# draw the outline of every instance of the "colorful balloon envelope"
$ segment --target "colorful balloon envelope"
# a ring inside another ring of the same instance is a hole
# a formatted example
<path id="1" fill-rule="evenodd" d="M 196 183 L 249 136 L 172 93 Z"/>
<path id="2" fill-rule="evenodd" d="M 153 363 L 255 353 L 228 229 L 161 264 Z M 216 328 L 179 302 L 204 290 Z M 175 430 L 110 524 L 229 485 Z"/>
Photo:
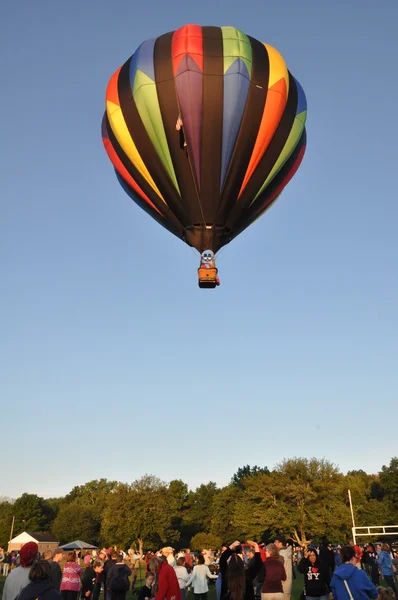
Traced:
<path id="1" fill-rule="evenodd" d="M 134 201 L 164 227 L 201 253 L 206 249 L 216 253 L 258 218 L 274 203 L 297 170 L 303 158 L 306 145 L 305 125 L 307 110 L 305 94 L 299 83 L 289 71 L 280 53 L 270 45 L 262 43 L 233 27 L 186 25 L 175 31 L 142 43 L 132 56 L 111 76 L 106 93 L 106 111 L 103 119 L 102 134 L 104 145 L 122 187 Z"/>

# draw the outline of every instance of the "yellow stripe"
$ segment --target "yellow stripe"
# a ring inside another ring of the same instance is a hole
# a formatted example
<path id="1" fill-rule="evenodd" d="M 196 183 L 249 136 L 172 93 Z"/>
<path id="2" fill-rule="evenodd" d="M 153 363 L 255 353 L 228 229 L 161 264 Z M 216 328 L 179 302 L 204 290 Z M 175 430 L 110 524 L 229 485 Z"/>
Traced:
<path id="1" fill-rule="evenodd" d="M 158 195 L 166 205 L 166 203 L 164 199 L 152 178 L 140 155 L 128 129 L 121 110 L 119 106 L 111 101 L 107 101 L 106 105 L 108 118 L 113 132 L 118 142 L 130 160 L 142 176 Z"/>
<path id="2" fill-rule="evenodd" d="M 273 47 L 269 45 L 264 43 L 264 45 L 268 53 L 269 61 L 269 82 L 268 87 L 270 88 L 278 81 L 282 78 L 285 78 L 287 90 L 287 97 L 289 90 L 289 79 L 288 72 L 285 61 L 280 53 Z"/>

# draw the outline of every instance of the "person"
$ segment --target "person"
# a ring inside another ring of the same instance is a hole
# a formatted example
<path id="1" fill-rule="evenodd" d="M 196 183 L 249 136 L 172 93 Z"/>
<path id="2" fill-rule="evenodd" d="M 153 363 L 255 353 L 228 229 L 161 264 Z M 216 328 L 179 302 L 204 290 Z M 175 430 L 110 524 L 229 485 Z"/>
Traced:
<path id="1" fill-rule="evenodd" d="M 190 548 L 187 548 L 185 551 L 185 566 L 187 569 L 189 574 L 192 570 L 193 566 L 193 561 L 191 553 Z"/>
<path id="2" fill-rule="evenodd" d="M 262 590 L 261 597 L 262 600 L 284 600 L 284 593 L 283 582 L 285 582 L 287 577 L 283 560 L 280 559 L 280 554 L 279 550 L 275 544 L 268 544 L 266 547 L 266 560 L 264 564 L 265 574 Z"/>
<path id="3" fill-rule="evenodd" d="M 390 588 L 379 587 L 377 588 L 378 592 L 378 599 L 376 600 L 395 600 L 395 595 L 392 589 Z"/>
<path id="4" fill-rule="evenodd" d="M 198 564 L 194 566 L 192 573 L 191 573 L 187 582 L 187 587 L 189 587 L 192 583 L 193 587 L 194 596 L 195 600 L 207 600 L 208 586 L 207 579 L 217 579 L 218 575 L 211 573 L 208 567 L 205 563 L 205 558 L 203 554 L 199 554 L 198 559 Z"/>
<path id="5" fill-rule="evenodd" d="M 236 571 L 238 570 L 239 560 L 244 561 L 241 557 L 242 551 L 242 547 L 240 541 L 237 540 L 227 547 L 221 555 L 219 564 L 221 576 L 221 590 L 220 594 L 221 598 L 228 595 L 228 582 L 228 574 L 230 567 L 232 561 L 237 561 L 238 565 L 234 565 Z M 255 552 L 254 558 L 245 571 L 245 581 L 244 600 L 254 600 L 254 593 L 253 580 L 259 575 L 262 564 L 259 548 L 257 543 L 253 541 L 247 541 L 247 543 L 254 548 Z M 234 554 L 237 557 L 233 558 Z"/>
<path id="6" fill-rule="evenodd" d="M 36 542 L 28 542 L 21 547 L 20 554 L 20 566 L 12 570 L 10 574 L 8 575 L 4 585 L 3 591 L 2 600 L 15 600 L 20 594 L 23 588 L 27 586 L 30 582 L 29 577 L 30 568 L 39 556 L 38 551 L 38 546 Z"/>
<path id="7" fill-rule="evenodd" d="M 130 586 L 129 576 L 131 575 L 132 571 L 124 562 L 122 553 L 118 553 L 116 556 L 116 561 L 109 571 L 107 577 L 107 588 L 110 593 L 111 600 L 125 600 L 127 592 Z"/>
<path id="8" fill-rule="evenodd" d="M 104 565 L 103 561 L 97 559 L 85 569 L 82 580 L 81 598 L 86 598 L 90 597 L 91 600 L 93 596 L 94 590 L 96 586 L 97 575 L 101 574 L 103 570 Z"/>
<path id="9" fill-rule="evenodd" d="M 51 568 L 49 562 L 46 560 L 39 560 L 32 565 L 29 574 L 30 583 L 25 587 L 24 587 L 19 596 L 19 600 L 36 600 L 40 598 L 40 600 L 61 600 L 61 596 L 59 591 L 55 589 L 51 579 Z"/>
<path id="10" fill-rule="evenodd" d="M 298 564 L 297 567 L 298 571 L 304 575 L 304 591 L 306 600 L 327 600 L 329 591 L 328 582 L 330 582 L 328 567 L 329 566 L 322 563 L 315 550 L 311 549 L 305 555 Z"/>
<path id="11" fill-rule="evenodd" d="M 364 565 L 367 572 L 375 586 L 378 586 L 380 578 L 378 565 L 377 558 L 377 554 L 375 548 L 373 544 L 368 544 L 363 556 Z"/>
<path id="12" fill-rule="evenodd" d="M 361 567 L 362 552 L 361 548 L 357 545 L 355 544 L 354 540 L 350 540 L 349 543 L 350 546 L 354 548 L 357 560 L 356 566 L 360 569 Z"/>
<path id="13" fill-rule="evenodd" d="M 149 564 L 150 571 L 154 573 L 157 579 L 156 584 L 157 590 L 155 596 L 155 600 L 182 600 L 181 593 L 177 577 L 174 568 L 169 565 L 167 561 L 159 557 L 153 557 Z"/>
<path id="14" fill-rule="evenodd" d="M 72 551 L 67 554 L 67 561 L 65 564 L 60 587 L 62 600 L 77 600 L 80 588 L 80 576 L 84 570 L 76 563 L 77 558 L 75 552 Z"/>
<path id="15" fill-rule="evenodd" d="M 6 577 L 7 577 L 9 571 L 11 559 L 10 558 L 10 554 L 7 552 L 4 553 L 3 572 L 3 576 Z"/>
<path id="16" fill-rule="evenodd" d="M 292 551 L 291 547 L 286 545 L 286 539 L 284 535 L 279 535 L 274 538 L 274 543 L 279 552 L 279 556 L 283 558 L 283 562 L 286 574 L 286 578 L 282 584 L 284 596 L 284 600 L 290 600 L 291 595 L 293 574 L 292 563 Z"/>
<path id="17" fill-rule="evenodd" d="M 62 548 L 58 547 L 53 551 L 51 553 L 51 557 L 47 559 L 49 563 L 50 567 L 51 575 L 51 580 L 55 589 L 56 589 L 59 593 L 62 579 L 62 572 L 59 564 L 63 557 L 64 552 Z"/>
<path id="18" fill-rule="evenodd" d="M 389 544 L 384 543 L 380 545 L 382 546 L 378 556 L 378 564 L 381 572 L 388 586 L 391 587 L 396 596 L 397 594 L 397 590 L 394 579 L 394 574 L 390 552 Z"/>
<path id="19" fill-rule="evenodd" d="M 323 571 L 325 579 L 325 583 L 329 586 L 330 582 L 335 566 L 335 556 L 331 546 L 326 539 L 323 539 L 321 543 L 319 554 L 319 560 L 323 567 Z"/>
<path id="20" fill-rule="evenodd" d="M 168 564 L 170 565 L 174 568 L 176 565 L 176 563 L 174 555 L 174 551 L 172 547 L 164 547 L 161 552 L 162 556 L 164 556 L 167 560 Z"/>
<path id="21" fill-rule="evenodd" d="M 177 564 L 174 568 L 176 573 L 180 588 L 181 592 L 182 600 L 186 600 L 187 587 L 188 581 L 190 576 L 185 565 L 185 555 L 177 559 Z"/>
<path id="22" fill-rule="evenodd" d="M 342 564 L 336 568 L 331 580 L 331 589 L 332 595 L 335 600 L 350 600 L 352 596 L 356 600 L 368 600 L 368 598 L 377 598 L 378 594 L 376 587 L 369 579 L 365 571 L 356 568 L 357 558 L 355 549 L 352 545 L 342 547 L 341 554 Z"/>
<path id="23" fill-rule="evenodd" d="M 152 586 L 154 582 L 154 574 L 151 572 L 147 572 L 145 579 L 145 584 L 138 593 L 138 600 L 151 600 L 152 596 Z"/>
<path id="24" fill-rule="evenodd" d="M 105 596 L 104 600 L 110 600 L 110 595 L 111 597 L 110 591 L 107 580 L 108 578 L 108 574 L 113 565 L 116 564 L 117 557 L 117 553 L 111 548 L 106 551 L 107 559 L 104 565 L 103 573 L 102 574 L 104 586 L 104 596 Z"/>

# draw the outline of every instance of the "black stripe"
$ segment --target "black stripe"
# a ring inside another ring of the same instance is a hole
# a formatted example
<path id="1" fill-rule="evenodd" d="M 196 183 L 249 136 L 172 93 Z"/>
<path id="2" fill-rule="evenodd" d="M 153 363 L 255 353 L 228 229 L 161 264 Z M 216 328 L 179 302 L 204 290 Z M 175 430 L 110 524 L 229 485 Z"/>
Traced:
<path id="1" fill-rule="evenodd" d="M 171 48 L 172 44 L 173 31 L 156 39 L 154 50 L 154 58 L 155 78 L 161 114 L 166 136 L 184 207 L 188 220 L 185 224 L 190 225 L 200 222 L 202 219 L 197 198 L 197 194 L 186 149 L 180 142 L 180 134 L 176 129 L 176 124 L 179 112 L 175 88 Z"/>
<path id="2" fill-rule="evenodd" d="M 113 132 L 107 115 L 105 113 L 105 121 L 109 139 L 114 149 L 120 160 L 128 172 L 151 201 L 164 216 L 164 221 L 166 221 L 166 227 L 172 231 L 176 235 L 182 239 L 183 231 L 183 226 L 177 219 L 133 164 L 119 144 Z M 157 219 L 161 217 L 143 200 L 142 201 L 145 205 L 145 211 L 147 208 L 151 211 L 150 215 Z"/>
<path id="3" fill-rule="evenodd" d="M 134 100 L 132 96 L 129 74 L 131 58 L 123 65 L 120 71 L 118 79 L 118 91 L 120 104 L 123 115 L 130 134 L 143 161 L 170 209 L 181 223 L 185 226 L 189 223 L 186 210 L 182 205 L 181 199 L 162 162 L 155 149 L 143 124 Z"/>
<path id="4" fill-rule="evenodd" d="M 287 176 L 294 165 L 303 147 L 306 146 L 306 131 L 305 127 L 297 145 L 292 154 L 271 182 L 246 212 L 242 213 L 240 220 L 235 223 L 234 228 L 234 233 L 237 231 L 236 235 L 251 224 L 258 216 L 258 211 L 262 205 L 264 211 L 267 207 L 268 201 Z M 269 200 L 272 205 L 275 200 Z"/>
<path id="5" fill-rule="evenodd" d="M 221 27 L 202 26 L 203 39 L 204 61 L 202 125 L 201 138 L 201 173 L 200 196 L 202 206 L 205 217 L 206 224 L 216 224 L 216 217 L 220 199 L 221 160 L 222 156 L 223 100 L 224 75 L 223 70 L 223 41 Z"/>
<path id="6" fill-rule="evenodd" d="M 267 51 L 263 44 L 249 36 L 251 44 L 253 61 L 251 82 L 241 125 L 226 176 L 217 217 L 217 222 L 226 223 L 230 212 L 234 208 L 253 150 L 261 122 L 268 89 L 269 75 L 269 60 Z"/>
<path id="7" fill-rule="evenodd" d="M 237 204 L 231 212 L 227 221 L 229 227 L 235 229 L 235 223 L 241 220 L 248 207 L 268 176 L 282 151 L 292 129 L 296 115 L 298 100 L 298 92 L 295 80 L 289 72 L 289 92 L 285 109 L 279 124 L 273 137 L 265 153 L 255 171 L 246 186 Z"/>

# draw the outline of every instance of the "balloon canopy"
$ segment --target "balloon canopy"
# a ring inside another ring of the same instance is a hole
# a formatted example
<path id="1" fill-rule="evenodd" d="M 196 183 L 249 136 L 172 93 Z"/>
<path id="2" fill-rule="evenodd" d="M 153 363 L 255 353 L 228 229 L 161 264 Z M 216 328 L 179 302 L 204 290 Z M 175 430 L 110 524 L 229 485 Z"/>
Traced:
<path id="1" fill-rule="evenodd" d="M 281 54 L 270 45 L 262 43 L 233 27 L 186 25 L 177 30 L 142 43 L 131 57 L 111 76 L 106 93 L 106 111 L 101 125 L 104 145 L 122 187 L 134 201 L 164 227 L 201 253 L 206 249 L 216 252 L 250 225 L 270 207 L 296 172 L 303 158 L 306 145 L 305 125 L 307 110 L 305 94 L 299 83 L 288 70 Z"/>

